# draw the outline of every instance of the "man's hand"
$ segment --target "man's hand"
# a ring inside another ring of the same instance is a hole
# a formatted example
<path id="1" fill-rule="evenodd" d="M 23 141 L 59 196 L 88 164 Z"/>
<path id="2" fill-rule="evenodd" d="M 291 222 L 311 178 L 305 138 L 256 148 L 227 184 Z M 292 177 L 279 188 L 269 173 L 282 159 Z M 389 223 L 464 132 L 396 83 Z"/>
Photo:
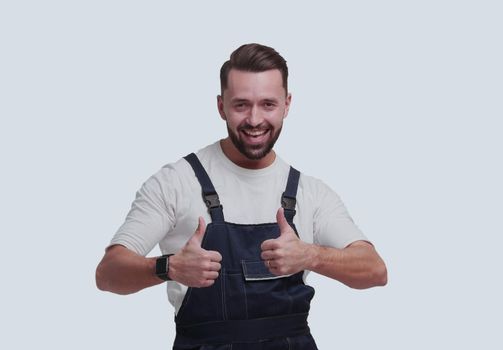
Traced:
<path id="1" fill-rule="evenodd" d="M 220 253 L 216 251 L 209 251 L 202 248 L 201 244 L 205 233 L 206 227 L 203 217 L 199 217 L 199 221 L 198 226 L 194 234 L 180 251 L 169 258 L 169 278 L 190 287 L 207 287 L 212 285 L 219 274 L 218 271 L 220 270 L 222 257 Z"/>
<path id="2" fill-rule="evenodd" d="M 337 280 L 353 288 L 363 289 L 378 286 L 384 286 L 387 282 L 387 271 L 384 263 L 372 245 L 365 241 L 356 241 L 341 249 L 311 244 L 301 241 L 287 222 L 282 207 L 277 211 L 277 220 L 280 230 L 280 234 L 278 238 L 264 241 L 261 246 L 262 251 L 261 257 L 271 272 L 276 275 L 287 275 L 296 273 L 303 270 L 309 270 Z"/>
<path id="3" fill-rule="evenodd" d="M 285 217 L 283 208 L 279 208 L 276 217 L 280 232 L 280 236 L 275 239 L 271 239 L 264 241 L 261 245 L 261 257 L 266 265 L 273 274 L 278 275 L 287 275 L 296 273 L 303 270 L 308 266 L 309 258 L 309 252 L 311 245 L 300 240 L 293 229 L 288 223 Z"/>

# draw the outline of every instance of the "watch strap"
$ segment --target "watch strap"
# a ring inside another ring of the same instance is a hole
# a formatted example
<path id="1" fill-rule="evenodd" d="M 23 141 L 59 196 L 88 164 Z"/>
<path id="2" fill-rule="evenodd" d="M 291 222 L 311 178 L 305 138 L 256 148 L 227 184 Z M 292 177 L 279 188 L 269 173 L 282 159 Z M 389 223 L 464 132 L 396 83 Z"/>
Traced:
<path id="1" fill-rule="evenodd" d="M 169 262 L 168 258 L 174 254 L 166 254 L 161 256 L 156 259 L 156 267 L 155 272 L 156 276 L 165 281 L 171 280 L 168 275 L 169 271 Z"/>

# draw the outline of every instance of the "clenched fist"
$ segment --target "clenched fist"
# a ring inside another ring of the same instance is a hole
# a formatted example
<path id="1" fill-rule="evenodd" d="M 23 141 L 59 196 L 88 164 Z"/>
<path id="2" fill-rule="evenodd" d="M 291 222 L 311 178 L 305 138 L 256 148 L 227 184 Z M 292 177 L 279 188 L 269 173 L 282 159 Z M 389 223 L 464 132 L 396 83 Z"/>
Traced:
<path id="1" fill-rule="evenodd" d="M 276 217 L 280 232 L 279 238 L 266 240 L 261 245 L 261 257 L 272 274 L 279 275 L 287 275 L 296 273 L 305 269 L 309 266 L 309 257 L 308 250 L 313 246 L 300 240 L 293 229 L 288 223 L 285 217 L 283 208 L 279 208 Z"/>
<path id="2" fill-rule="evenodd" d="M 216 251 L 209 251 L 202 248 L 201 244 L 205 233 L 206 227 L 203 217 L 199 217 L 198 226 L 194 234 L 180 251 L 169 258 L 169 277 L 173 280 L 190 287 L 207 287 L 212 285 L 219 274 L 221 266 L 220 262 L 222 258 L 221 254 Z"/>

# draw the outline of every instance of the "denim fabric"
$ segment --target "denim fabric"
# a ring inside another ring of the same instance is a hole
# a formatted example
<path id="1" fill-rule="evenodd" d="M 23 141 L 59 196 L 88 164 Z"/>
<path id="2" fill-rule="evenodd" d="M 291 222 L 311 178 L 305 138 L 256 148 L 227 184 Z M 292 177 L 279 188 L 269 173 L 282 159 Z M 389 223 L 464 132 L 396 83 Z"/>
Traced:
<path id="1" fill-rule="evenodd" d="M 212 286 L 205 288 L 189 288 L 176 318 L 177 324 L 186 325 L 198 323 L 222 320 L 237 320 L 259 318 L 290 314 L 305 313 L 309 311 L 310 301 L 314 294 L 314 289 L 304 284 L 302 278 L 303 272 L 279 278 L 271 274 L 260 257 L 261 252 L 260 245 L 266 239 L 279 237 L 279 226 L 275 223 L 256 225 L 240 225 L 228 223 L 210 223 L 207 228 L 202 245 L 204 249 L 219 251 L 222 256 L 222 267 L 218 278 Z M 249 267 L 253 267 L 251 275 Z M 246 275 L 254 277 L 249 279 Z"/>
<path id="2" fill-rule="evenodd" d="M 212 286 L 204 288 L 189 288 L 176 317 L 177 333 L 174 350 L 182 350 L 197 349 L 201 350 L 248 349 L 301 349 L 308 350 L 317 348 L 310 334 L 306 319 L 315 290 L 303 282 L 303 271 L 287 276 L 276 276 L 269 271 L 261 257 L 261 245 L 263 241 L 279 237 L 279 227 L 277 223 L 269 223 L 254 225 L 237 224 L 225 222 L 222 208 L 219 204 L 218 197 L 211 181 L 196 157 L 192 155 L 189 159 L 203 190 L 203 197 L 212 196 L 212 203 L 217 203 L 218 207 L 208 202 L 208 207 L 213 210 L 211 223 L 207 225 L 202 244 L 203 249 L 218 251 L 222 256 L 220 275 Z M 295 195 L 298 183 L 298 177 L 292 169 L 286 189 L 290 203 L 295 203 Z M 290 208 L 291 219 L 295 214 L 295 210 Z M 290 218 L 289 223 L 296 232 L 295 226 Z"/>
<path id="3" fill-rule="evenodd" d="M 241 343 L 214 345 L 205 345 L 193 347 L 174 347 L 173 350 L 316 350 L 318 349 L 312 336 L 310 334 L 299 336 L 267 340 L 251 343 Z"/>

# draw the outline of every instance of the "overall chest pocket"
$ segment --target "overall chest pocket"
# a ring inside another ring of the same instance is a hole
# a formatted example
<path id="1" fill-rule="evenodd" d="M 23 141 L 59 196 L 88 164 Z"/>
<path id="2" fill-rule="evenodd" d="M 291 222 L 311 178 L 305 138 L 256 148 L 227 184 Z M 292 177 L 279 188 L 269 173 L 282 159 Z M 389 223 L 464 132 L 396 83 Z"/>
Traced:
<path id="1" fill-rule="evenodd" d="M 241 260 L 241 271 L 226 271 L 223 273 L 225 313 L 229 319 L 250 319 L 283 315 L 291 313 L 294 301 L 289 293 L 289 287 L 296 284 L 294 276 L 276 276 L 269 271 L 262 260 L 254 261 L 249 261 Z"/>
<path id="2" fill-rule="evenodd" d="M 262 260 L 258 261 L 248 261 L 242 260 L 241 263 L 243 274 L 246 281 L 255 281 L 272 280 L 279 279 L 291 276 L 292 275 L 283 275 L 279 276 L 274 274 L 270 272 L 266 265 L 265 261 Z"/>

